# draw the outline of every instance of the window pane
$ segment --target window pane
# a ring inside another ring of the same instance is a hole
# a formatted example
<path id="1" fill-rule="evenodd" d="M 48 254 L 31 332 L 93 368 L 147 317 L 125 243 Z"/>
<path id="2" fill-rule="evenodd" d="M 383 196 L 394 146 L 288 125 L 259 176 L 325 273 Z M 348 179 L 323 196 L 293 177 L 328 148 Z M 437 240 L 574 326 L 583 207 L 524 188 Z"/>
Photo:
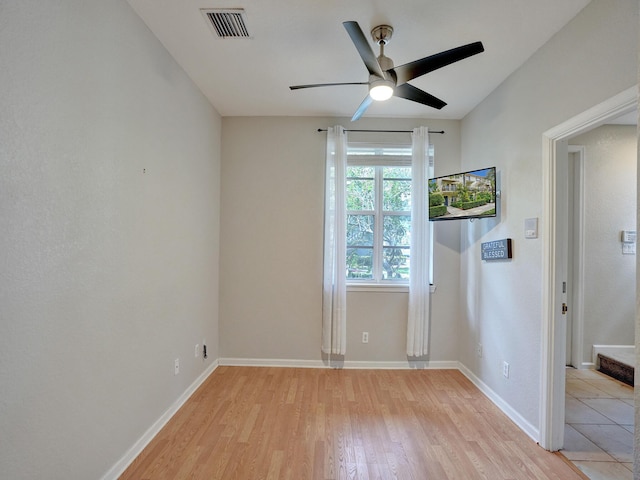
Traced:
<path id="1" fill-rule="evenodd" d="M 383 223 L 383 245 L 393 247 L 399 246 L 402 247 L 408 247 L 410 244 L 410 235 L 411 217 L 408 215 L 385 215 Z"/>
<path id="2" fill-rule="evenodd" d="M 371 166 L 347 166 L 346 174 L 347 178 L 361 178 L 374 179 L 374 173 L 375 169 Z"/>
<path id="3" fill-rule="evenodd" d="M 409 248 L 383 247 L 383 267 L 382 278 L 386 280 L 409 280 Z"/>
<path id="4" fill-rule="evenodd" d="M 347 262 L 347 278 L 354 279 L 369 279 L 373 278 L 373 271 L 372 267 L 373 263 L 373 247 L 360 247 L 358 248 L 347 248 L 346 256 Z"/>
<path id="5" fill-rule="evenodd" d="M 347 167 L 347 178 L 346 182 L 347 202 L 347 210 L 374 210 L 374 167 Z"/>
<path id="6" fill-rule="evenodd" d="M 388 211 L 406 211 L 411 209 L 411 167 L 385 167 L 383 170 L 383 210 Z"/>
<path id="7" fill-rule="evenodd" d="M 411 179 L 411 167 L 406 166 L 404 167 L 384 167 L 383 174 L 384 178 L 391 178 L 409 180 Z"/>
<path id="8" fill-rule="evenodd" d="M 373 247 L 374 229 L 374 215 L 359 215 L 349 214 L 347 217 L 347 246 L 350 247 L 360 246 Z"/>
<path id="9" fill-rule="evenodd" d="M 346 183 L 347 203 L 346 210 L 355 211 L 370 211 L 374 210 L 374 181 L 370 180 L 348 179 Z"/>

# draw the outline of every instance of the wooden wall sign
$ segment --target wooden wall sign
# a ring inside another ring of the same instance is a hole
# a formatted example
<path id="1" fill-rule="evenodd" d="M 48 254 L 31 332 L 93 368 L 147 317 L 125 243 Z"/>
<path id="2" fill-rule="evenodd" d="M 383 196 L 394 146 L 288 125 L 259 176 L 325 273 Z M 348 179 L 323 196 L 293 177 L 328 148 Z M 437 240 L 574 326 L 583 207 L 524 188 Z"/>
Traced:
<path id="1" fill-rule="evenodd" d="M 509 238 L 481 243 L 481 258 L 488 261 L 510 259 L 512 258 L 512 240 Z"/>

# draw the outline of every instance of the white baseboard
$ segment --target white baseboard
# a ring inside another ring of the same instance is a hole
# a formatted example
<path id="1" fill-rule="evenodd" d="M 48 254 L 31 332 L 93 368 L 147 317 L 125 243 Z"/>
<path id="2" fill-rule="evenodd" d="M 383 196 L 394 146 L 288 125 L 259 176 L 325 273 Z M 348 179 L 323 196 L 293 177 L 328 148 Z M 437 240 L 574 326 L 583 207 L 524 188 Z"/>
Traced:
<path id="1" fill-rule="evenodd" d="M 593 345 L 592 350 L 594 368 L 599 369 L 599 363 L 598 354 L 603 354 L 630 365 L 632 367 L 635 363 L 635 345 Z"/>
<path id="2" fill-rule="evenodd" d="M 219 358 L 219 366 L 250 366 L 273 367 L 311 368 L 325 368 L 327 365 L 321 360 L 303 360 L 281 359 L 267 359 L 245 358 Z"/>
<path id="3" fill-rule="evenodd" d="M 218 361 L 214 361 L 183 393 L 171 406 L 135 443 L 115 465 L 111 467 L 107 473 L 102 478 L 102 480 L 116 480 L 136 458 L 166 424 L 198 388 L 218 366 Z"/>
<path id="4" fill-rule="evenodd" d="M 535 442 L 540 442 L 540 434 L 539 429 L 535 427 L 516 411 L 496 393 L 483 382 L 470 370 L 464 365 L 460 363 L 459 368 L 462 373 L 485 395 L 526 434 Z"/>
<path id="5" fill-rule="evenodd" d="M 344 361 L 331 359 L 331 362 L 320 360 L 267 359 L 245 358 L 221 358 L 218 363 L 222 366 L 250 366 L 273 367 L 312 368 L 333 368 L 356 369 L 458 369 L 460 364 L 456 361 L 351 361 Z"/>
<path id="6" fill-rule="evenodd" d="M 457 361 L 406 361 L 384 362 L 356 361 L 344 361 L 344 368 L 349 369 L 454 369 L 458 370 L 459 364 Z"/>

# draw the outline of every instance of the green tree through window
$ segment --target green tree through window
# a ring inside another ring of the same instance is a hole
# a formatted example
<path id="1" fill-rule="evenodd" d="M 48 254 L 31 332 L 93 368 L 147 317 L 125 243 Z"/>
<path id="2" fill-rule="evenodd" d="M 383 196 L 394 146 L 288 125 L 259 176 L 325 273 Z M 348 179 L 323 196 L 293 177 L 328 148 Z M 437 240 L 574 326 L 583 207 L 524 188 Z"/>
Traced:
<path id="1" fill-rule="evenodd" d="M 347 216 L 347 278 L 352 280 L 383 281 L 395 281 L 406 282 L 409 278 L 411 187 L 411 167 L 407 165 L 392 166 L 386 165 L 359 165 L 347 166 L 346 190 Z M 404 150 L 404 163 L 410 163 L 410 146 Z M 362 158 L 359 163 L 367 161 Z"/>

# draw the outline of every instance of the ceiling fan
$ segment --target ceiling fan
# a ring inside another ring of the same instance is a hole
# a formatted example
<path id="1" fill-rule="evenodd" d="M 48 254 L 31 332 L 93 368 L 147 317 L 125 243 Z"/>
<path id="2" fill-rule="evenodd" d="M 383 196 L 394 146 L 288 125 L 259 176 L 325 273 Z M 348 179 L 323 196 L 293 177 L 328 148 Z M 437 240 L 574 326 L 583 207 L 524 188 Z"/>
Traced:
<path id="1" fill-rule="evenodd" d="M 369 85 L 369 92 L 356 111 L 351 120 L 357 121 L 375 100 L 385 100 L 394 96 L 423 104 L 440 110 L 446 105 L 444 101 L 407 83 L 411 80 L 430 72 L 477 54 L 483 52 L 484 48 L 481 42 L 475 42 L 445 51 L 396 67 L 391 59 L 384 55 L 384 47 L 391 39 L 394 29 L 388 25 L 381 25 L 372 29 L 371 34 L 375 43 L 380 46 L 380 55 L 376 57 L 357 21 L 347 21 L 343 24 L 363 61 L 369 73 L 369 81 L 300 85 L 290 86 L 291 90 L 329 86 L 352 85 Z"/>

